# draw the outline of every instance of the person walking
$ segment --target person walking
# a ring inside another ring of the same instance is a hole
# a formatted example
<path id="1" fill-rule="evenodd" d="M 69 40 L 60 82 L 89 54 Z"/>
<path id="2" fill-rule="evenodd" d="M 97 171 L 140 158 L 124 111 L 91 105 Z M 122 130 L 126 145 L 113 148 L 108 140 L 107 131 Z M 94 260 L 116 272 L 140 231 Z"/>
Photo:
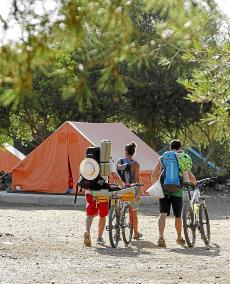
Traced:
<path id="1" fill-rule="evenodd" d="M 124 158 L 119 159 L 117 163 L 117 171 L 120 176 L 122 180 L 126 185 L 130 185 L 133 183 L 139 183 L 141 182 L 140 175 L 140 164 L 133 158 L 136 151 L 136 147 L 137 147 L 136 143 L 133 142 L 126 145 L 124 150 Z M 131 202 L 130 204 L 132 208 L 133 227 L 134 231 L 134 235 L 133 239 L 139 240 L 143 235 L 138 231 L 138 208 L 140 200 L 141 193 L 139 187 L 137 187 L 135 195 L 135 201 Z"/>
<path id="2" fill-rule="evenodd" d="M 103 233 L 105 228 L 106 220 L 107 215 L 108 217 L 109 209 L 109 202 L 105 197 L 105 200 L 98 202 L 95 197 L 91 194 L 91 190 L 87 189 L 86 191 L 85 189 L 86 209 L 86 220 L 85 222 L 86 230 L 84 234 L 84 245 L 89 247 L 92 245 L 91 242 L 91 236 L 90 232 L 92 223 L 94 218 L 98 215 L 99 215 L 98 229 L 98 233 L 97 244 L 103 245 L 104 244 Z M 117 173 L 115 165 L 113 160 L 110 157 L 109 164 L 110 170 L 112 178 L 121 186 L 123 186 L 123 182 L 122 181 Z M 95 162 L 87 169 L 90 169 L 95 178 L 98 176 L 99 172 L 99 165 Z M 86 171 L 84 174 L 86 178 L 91 179 L 94 177 L 90 176 L 92 177 L 87 176 L 87 175 Z M 103 177 L 106 182 L 108 182 L 108 177 Z M 82 170 L 83 174 L 84 170 Z"/>
<path id="3" fill-rule="evenodd" d="M 165 197 L 160 199 L 159 202 L 160 215 L 158 221 L 159 230 L 159 234 L 158 247 L 166 247 L 164 236 L 164 231 L 165 227 L 166 217 L 170 215 L 170 211 L 171 207 L 172 207 L 175 218 L 175 226 L 177 234 L 176 242 L 180 245 L 185 245 L 185 241 L 182 236 L 182 221 L 181 214 L 182 216 L 183 197 L 182 176 L 180 175 L 180 171 L 177 158 L 177 154 L 183 153 L 181 141 L 176 139 L 170 143 L 170 151 L 164 153 L 159 159 L 153 171 L 152 175 L 152 179 L 153 183 L 160 179 L 163 190 Z M 191 171 L 188 171 L 189 178 L 191 183 L 195 185 L 197 181 Z"/>

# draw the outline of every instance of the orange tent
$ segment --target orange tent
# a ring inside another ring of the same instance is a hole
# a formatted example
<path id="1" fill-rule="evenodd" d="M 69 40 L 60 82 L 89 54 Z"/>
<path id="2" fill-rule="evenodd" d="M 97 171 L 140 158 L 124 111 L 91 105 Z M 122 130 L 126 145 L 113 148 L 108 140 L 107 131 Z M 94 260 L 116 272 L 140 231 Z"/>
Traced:
<path id="1" fill-rule="evenodd" d="M 87 147 L 91 146 L 100 145 L 101 139 L 108 139 L 112 141 L 112 158 L 116 161 L 123 156 L 124 146 L 128 143 L 134 141 L 138 144 L 137 152 L 135 157 L 141 165 L 141 176 L 143 182 L 147 188 L 151 183 L 151 173 L 159 156 L 146 144 L 126 127 L 121 123 L 93 123 L 71 122 L 66 122 L 25 158 L 13 171 L 13 189 L 19 186 L 22 191 L 44 192 L 55 193 L 65 193 L 68 187 L 69 168 L 70 168 L 75 186 L 79 176 L 79 167 L 81 160 L 85 158 L 85 151 Z"/>
<path id="2" fill-rule="evenodd" d="M 11 172 L 14 167 L 21 161 L 26 157 L 20 152 L 12 146 L 9 144 L 5 143 L 4 142 L 3 147 L 0 148 L 0 172 L 2 171 L 6 173 Z"/>

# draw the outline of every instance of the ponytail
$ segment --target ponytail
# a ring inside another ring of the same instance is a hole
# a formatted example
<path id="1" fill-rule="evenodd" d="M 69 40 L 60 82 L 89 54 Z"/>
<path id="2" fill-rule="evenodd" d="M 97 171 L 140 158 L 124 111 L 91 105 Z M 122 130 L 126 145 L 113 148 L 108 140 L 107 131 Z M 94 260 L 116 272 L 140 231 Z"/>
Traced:
<path id="1" fill-rule="evenodd" d="M 136 148 L 137 146 L 135 142 L 132 142 L 130 143 L 125 146 L 125 150 L 127 151 L 128 155 L 129 155 L 133 156 L 136 150 Z"/>

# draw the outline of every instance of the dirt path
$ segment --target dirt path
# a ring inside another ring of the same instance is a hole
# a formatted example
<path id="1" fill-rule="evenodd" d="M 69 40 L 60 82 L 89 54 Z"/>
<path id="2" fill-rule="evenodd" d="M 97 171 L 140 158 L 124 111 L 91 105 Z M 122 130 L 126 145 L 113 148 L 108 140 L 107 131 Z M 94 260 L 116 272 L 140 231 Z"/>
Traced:
<path id="1" fill-rule="evenodd" d="M 95 245 L 96 238 L 93 239 L 94 244 L 92 248 L 84 248 L 82 244 L 82 237 L 84 230 L 84 210 L 77 210 L 33 208 L 20 208 L 0 207 L 0 283 L 22 284 L 34 283 L 153 283 L 230 283 L 230 219 L 230 198 L 214 197 L 208 198 L 211 219 L 212 241 L 210 249 L 205 248 L 199 236 L 195 249 L 178 247 L 175 243 L 175 235 L 173 219 L 169 218 L 167 224 L 166 235 L 167 249 L 160 249 L 156 248 L 157 236 L 157 204 L 146 208 L 141 208 L 140 218 L 141 230 L 144 234 L 143 241 L 133 241 L 131 246 L 125 248 L 121 243 L 118 249 L 109 248 L 108 234 L 104 233 L 108 247 L 102 247 Z M 95 238 L 97 220 L 92 228 Z"/>

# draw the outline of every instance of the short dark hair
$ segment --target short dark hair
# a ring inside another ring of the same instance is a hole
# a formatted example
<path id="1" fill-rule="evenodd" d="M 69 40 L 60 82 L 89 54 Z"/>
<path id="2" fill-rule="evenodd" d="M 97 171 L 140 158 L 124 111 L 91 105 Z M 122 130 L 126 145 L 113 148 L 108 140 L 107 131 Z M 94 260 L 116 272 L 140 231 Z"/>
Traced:
<path id="1" fill-rule="evenodd" d="M 170 149 L 173 150 L 179 150 L 182 146 L 181 141 L 177 139 L 175 139 L 171 141 L 170 145 Z"/>

